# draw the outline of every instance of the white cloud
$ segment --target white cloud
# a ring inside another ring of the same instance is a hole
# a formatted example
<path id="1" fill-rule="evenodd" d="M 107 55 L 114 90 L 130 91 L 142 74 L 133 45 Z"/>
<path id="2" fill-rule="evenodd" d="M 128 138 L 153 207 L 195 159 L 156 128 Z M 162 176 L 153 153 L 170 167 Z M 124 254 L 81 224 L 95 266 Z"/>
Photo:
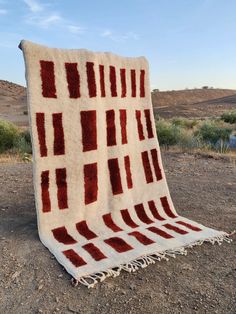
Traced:
<path id="1" fill-rule="evenodd" d="M 34 15 L 30 16 L 27 20 L 27 23 L 30 24 L 38 26 L 46 29 L 53 25 L 60 24 L 63 20 L 63 18 L 58 14 L 56 13 L 52 13 L 48 15 Z"/>
<path id="2" fill-rule="evenodd" d="M 43 11 L 43 6 L 35 0 L 23 0 L 30 10 L 30 11 L 35 13 L 38 12 Z"/>
<path id="3" fill-rule="evenodd" d="M 139 37 L 136 33 L 132 32 L 128 32 L 123 34 L 117 34 L 113 32 L 110 30 L 106 30 L 99 35 L 102 37 L 104 37 L 116 42 L 124 42 L 130 39 L 134 40 L 138 40 L 139 38 Z"/>
<path id="4" fill-rule="evenodd" d="M 4 9 L 0 9 L 0 15 L 5 15 L 9 12 L 8 11 Z"/>
<path id="5" fill-rule="evenodd" d="M 105 30 L 102 34 L 101 32 L 101 36 L 104 37 L 111 37 L 112 36 L 112 32 L 109 30 Z"/>
<path id="6" fill-rule="evenodd" d="M 68 25 L 67 27 L 69 31 L 73 34 L 80 34 L 84 33 L 85 29 L 85 28 L 79 26 L 73 25 Z"/>

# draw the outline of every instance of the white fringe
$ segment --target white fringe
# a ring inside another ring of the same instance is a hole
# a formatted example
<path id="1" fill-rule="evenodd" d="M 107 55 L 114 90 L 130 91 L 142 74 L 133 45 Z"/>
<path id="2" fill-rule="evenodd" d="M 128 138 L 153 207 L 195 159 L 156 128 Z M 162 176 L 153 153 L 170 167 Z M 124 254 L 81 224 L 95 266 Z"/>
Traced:
<path id="1" fill-rule="evenodd" d="M 210 238 L 203 240 L 199 240 L 183 247 L 178 248 L 171 250 L 166 250 L 162 252 L 158 252 L 142 256 L 134 260 L 129 262 L 105 271 L 99 272 L 86 276 L 81 277 L 77 280 L 73 277 L 71 281 L 73 286 L 77 286 L 79 282 L 80 283 L 88 288 L 92 288 L 99 282 L 103 281 L 109 277 L 116 277 L 120 275 L 121 270 L 123 270 L 131 273 L 137 271 L 138 269 L 147 267 L 149 264 L 153 264 L 157 261 L 165 260 L 167 261 L 170 259 L 167 257 L 171 257 L 175 258 L 177 254 L 178 255 L 187 255 L 187 251 L 186 248 L 191 248 L 195 246 L 199 246 L 206 242 L 213 244 L 218 243 L 216 244 L 221 245 L 224 241 L 228 243 L 233 241 L 228 237 L 235 233 L 235 231 L 229 234 L 226 233 L 216 237 Z"/>

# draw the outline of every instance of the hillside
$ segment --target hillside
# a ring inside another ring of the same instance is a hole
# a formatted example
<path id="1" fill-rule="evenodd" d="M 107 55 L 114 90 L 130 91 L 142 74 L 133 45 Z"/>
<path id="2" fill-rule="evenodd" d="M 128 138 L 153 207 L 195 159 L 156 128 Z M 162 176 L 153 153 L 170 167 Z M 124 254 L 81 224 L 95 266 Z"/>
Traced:
<path id="1" fill-rule="evenodd" d="M 196 89 L 192 90 L 169 91 L 159 92 L 157 91 L 152 93 L 152 98 L 154 110 L 156 112 L 162 117 L 166 118 L 170 118 L 175 116 L 203 118 L 204 117 L 217 116 L 221 115 L 224 111 L 236 109 L 236 90 L 218 89 Z M 0 119 L 4 119 L 13 122 L 19 126 L 28 126 L 28 121 L 26 99 L 26 91 L 25 87 L 6 81 L 0 79 Z"/>
<path id="2" fill-rule="evenodd" d="M 20 126 L 27 126 L 28 124 L 27 110 L 26 99 L 26 91 L 25 87 L 6 81 L 2 80 L 0 80 L 0 119 L 5 119 L 10 121 Z"/>
<path id="3" fill-rule="evenodd" d="M 223 112 L 236 109 L 236 90 L 222 89 L 193 89 L 191 90 L 169 91 L 161 92 L 157 91 L 152 93 L 152 100 L 155 113 L 156 112 L 162 117 L 166 118 L 170 118 L 176 116 L 187 117 L 191 117 L 202 118 L 214 116 L 220 116 Z"/>

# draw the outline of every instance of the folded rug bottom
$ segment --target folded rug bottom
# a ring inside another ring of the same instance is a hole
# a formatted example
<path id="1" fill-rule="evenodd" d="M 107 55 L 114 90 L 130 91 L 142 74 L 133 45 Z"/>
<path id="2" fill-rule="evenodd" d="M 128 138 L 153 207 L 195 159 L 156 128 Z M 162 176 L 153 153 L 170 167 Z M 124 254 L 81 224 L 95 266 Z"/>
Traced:
<path id="1" fill-rule="evenodd" d="M 101 223 L 96 224 L 92 222 L 81 221 L 73 225 L 69 224 L 61 225 L 53 229 L 48 233 L 40 236 L 41 240 L 48 249 L 55 255 L 57 259 L 75 279 L 75 283 L 79 282 L 89 287 L 93 287 L 98 281 L 102 281 L 107 277 L 119 275 L 121 270 L 132 272 L 137 270 L 162 259 L 167 259 L 169 256 L 174 257 L 179 254 L 184 256 L 187 252 L 184 248 L 200 245 L 204 242 L 216 243 L 221 244 L 224 240 L 230 242 L 227 234 L 204 226 L 180 216 L 176 216 L 171 219 L 164 219 L 158 212 L 154 202 L 150 201 L 146 210 L 142 203 L 135 206 L 136 217 L 132 217 L 127 209 L 122 210 L 115 215 L 107 214 L 102 216 Z"/>

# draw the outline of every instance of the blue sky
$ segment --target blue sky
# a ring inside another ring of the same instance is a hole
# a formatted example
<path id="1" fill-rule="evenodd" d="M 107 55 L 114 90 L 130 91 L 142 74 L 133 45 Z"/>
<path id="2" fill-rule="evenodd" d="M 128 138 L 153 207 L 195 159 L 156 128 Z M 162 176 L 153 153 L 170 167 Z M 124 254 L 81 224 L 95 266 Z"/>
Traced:
<path id="1" fill-rule="evenodd" d="M 23 56 L 21 52 L 17 47 L 22 38 L 53 47 L 70 48 L 84 48 L 99 51 L 109 51 L 126 56 L 146 56 L 150 63 L 151 87 L 166 90 L 201 87 L 205 85 L 221 88 L 229 88 L 236 89 L 236 0 L 121 0 L 117 1 L 105 0 L 0 0 L 0 78 L 25 85 Z"/>

